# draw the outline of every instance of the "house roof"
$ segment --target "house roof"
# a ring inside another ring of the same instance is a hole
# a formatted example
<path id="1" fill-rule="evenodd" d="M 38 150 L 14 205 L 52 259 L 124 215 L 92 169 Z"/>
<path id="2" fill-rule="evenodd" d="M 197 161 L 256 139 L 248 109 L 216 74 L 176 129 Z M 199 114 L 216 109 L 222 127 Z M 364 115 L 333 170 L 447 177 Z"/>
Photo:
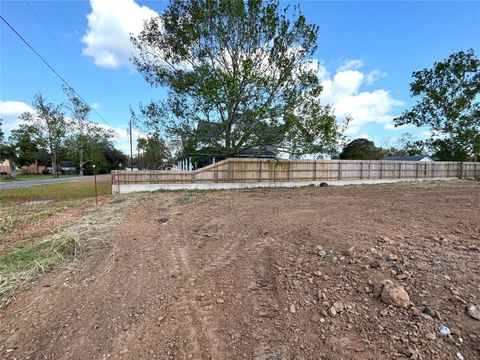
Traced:
<path id="1" fill-rule="evenodd" d="M 75 167 L 75 165 L 73 161 L 60 161 L 60 165 L 62 168 L 66 167 L 64 168 L 73 167 L 71 168 Z"/>
<path id="2" fill-rule="evenodd" d="M 426 155 L 414 155 L 412 156 L 388 156 L 383 159 L 385 160 L 404 161 L 419 161 L 425 158 L 428 158 L 433 161 L 430 156 Z"/>
<path id="3" fill-rule="evenodd" d="M 267 147 L 254 148 L 243 150 L 239 152 L 236 156 L 239 157 L 247 157 L 268 158 L 276 158 L 276 152 L 269 146 L 265 146 Z"/>

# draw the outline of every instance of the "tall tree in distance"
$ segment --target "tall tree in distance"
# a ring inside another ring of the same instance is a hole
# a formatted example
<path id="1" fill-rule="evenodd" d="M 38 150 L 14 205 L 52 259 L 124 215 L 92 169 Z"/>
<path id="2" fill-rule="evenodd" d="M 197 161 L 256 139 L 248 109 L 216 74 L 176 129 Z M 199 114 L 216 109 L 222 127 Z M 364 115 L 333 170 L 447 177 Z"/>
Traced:
<path id="1" fill-rule="evenodd" d="M 426 140 L 426 144 L 436 151 L 441 160 L 480 160 L 480 60 L 476 55 L 473 49 L 456 52 L 443 61 L 436 62 L 431 69 L 424 69 L 413 73 L 414 79 L 410 85 L 411 95 L 418 98 L 417 104 L 411 109 L 405 112 L 401 116 L 394 119 L 396 126 L 407 125 L 426 126 L 431 130 L 433 135 L 431 139 Z"/>
<path id="2" fill-rule="evenodd" d="M 83 177 L 84 157 L 84 148 L 88 140 L 88 135 L 87 130 L 92 130 L 88 123 L 88 116 L 91 110 L 90 106 L 80 99 L 73 89 L 65 86 L 63 88 L 69 99 L 69 107 L 71 114 L 72 128 L 69 130 L 73 133 L 72 138 L 72 145 L 74 145 L 78 153 L 78 159 L 79 175 Z"/>
<path id="3" fill-rule="evenodd" d="M 228 156 L 236 154 L 242 150 L 270 145 L 282 147 L 296 147 L 296 151 L 310 150 L 305 144 L 315 141 L 325 147 L 331 147 L 336 141 L 335 121 L 322 109 L 318 98 L 322 90 L 316 70 L 310 61 L 317 48 L 318 26 L 309 24 L 296 5 L 292 11 L 281 9 L 277 0 L 252 0 L 242 1 L 220 0 L 172 0 L 161 16 L 145 23 L 143 31 L 131 40 L 138 53 L 132 60 L 138 70 L 152 86 L 165 86 L 169 91 L 165 101 L 151 103 L 142 108 L 150 128 L 166 130 L 169 135 L 185 144 L 194 144 L 194 148 L 212 148 Z"/>
<path id="4" fill-rule="evenodd" d="M 38 135 L 43 141 L 51 157 L 52 171 L 57 178 L 59 175 L 59 155 L 62 143 L 66 136 L 67 130 L 67 123 L 65 119 L 63 108 L 63 104 L 58 105 L 48 102 L 41 94 L 35 95 L 33 106 L 35 110 L 35 115 L 27 112 L 21 115 L 22 120 L 27 123 L 32 124 L 35 128 Z"/>

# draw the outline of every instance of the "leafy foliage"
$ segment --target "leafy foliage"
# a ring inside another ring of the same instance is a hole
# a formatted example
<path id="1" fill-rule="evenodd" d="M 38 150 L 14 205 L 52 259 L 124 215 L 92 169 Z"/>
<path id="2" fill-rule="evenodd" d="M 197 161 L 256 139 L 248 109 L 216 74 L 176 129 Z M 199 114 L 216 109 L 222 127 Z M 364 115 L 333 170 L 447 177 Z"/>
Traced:
<path id="1" fill-rule="evenodd" d="M 138 165 L 143 169 L 163 169 L 167 164 L 171 157 L 170 152 L 164 140 L 160 137 L 158 133 L 155 133 L 147 138 L 138 139 L 137 147 L 139 151 L 139 158 L 137 159 Z"/>
<path id="2" fill-rule="evenodd" d="M 413 73 L 414 79 L 410 85 L 412 96 L 420 98 L 414 107 L 395 119 L 396 126 L 406 125 L 427 126 L 435 136 L 425 141 L 442 160 L 480 160 L 480 61 L 472 49 L 465 51 L 460 51 L 451 55 L 447 59 L 435 63 L 432 69 L 424 69 Z"/>
<path id="3" fill-rule="evenodd" d="M 345 146 L 340 154 L 340 159 L 365 160 L 378 160 L 383 158 L 385 154 L 384 150 L 375 146 L 374 142 L 364 138 L 359 138 L 351 141 Z"/>
<path id="4" fill-rule="evenodd" d="M 138 70 L 152 86 L 162 86 L 168 88 L 168 95 L 165 101 L 154 101 L 141 107 L 148 127 L 159 133 L 163 131 L 180 142 L 182 150 L 197 151 L 206 148 L 214 149 L 227 157 L 246 149 L 274 145 L 282 149 L 300 152 L 330 148 L 334 146 L 337 139 L 337 128 L 330 108 L 322 108 L 318 98 L 322 90 L 316 71 L 309 60 L 317 48 L 318 27 L 308 23 L 297 6 L 291 14 L 288 9 L 280 10 L 278 1 L 249 0 L 245 1 L 217 0 L 172 0 L 163 14 L 145 23 L 143 31 L 138 36 L 131 39 L 139 54 L 131 59 Z"/>

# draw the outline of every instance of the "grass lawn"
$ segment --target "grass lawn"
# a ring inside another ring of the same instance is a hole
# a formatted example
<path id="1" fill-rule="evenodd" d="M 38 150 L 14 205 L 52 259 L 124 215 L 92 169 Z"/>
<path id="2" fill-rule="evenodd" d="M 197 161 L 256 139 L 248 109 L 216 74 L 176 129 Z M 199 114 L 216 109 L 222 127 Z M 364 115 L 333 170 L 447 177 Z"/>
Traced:
<path id="1" fill-rule="evenodd" d="M 42 185 L 28 186 L 19 188 L 0 190 L 0 235 L 11 232 L 13 229 L 27 225 L 49 217 L 70 207 L 81 205 L 84 200 L 92 199 L 94 201 L 95 194 L 94 179 L 62 183 L 55 183 Z M 97 186 L 98 196 L 111 195 L 111 179 L 109 178 L 97 178 Z"/>
<path id="2" fill-rule="evenodd" d="M 28 174 L 30 175 L 19 175 L 14 178 L 9 177 L 5 178 L 6 177 L 0 177 L 0 182 L 22 181 L 37 180 L 39 180 L 52 179 L 56 177 L 52 175 L 32 174 Z M 58 177 L 65 178 L 74 176 L 76 175 L 61 175 Z"/>
<path id="3" fill-rule="evenodd" d="M 0 207 L 20 203 L 47 200 L 52 201 L 81 199 L 86 198 L 95 197 L 94 179 L 83 180 L 61 183 L 56 183 L 41 185 L 29 186 L 12 189 L 0 190 Z M 107 195 L 111 194 L 111 177 L 97 178 L 97 190 L 99 196 Z"/>

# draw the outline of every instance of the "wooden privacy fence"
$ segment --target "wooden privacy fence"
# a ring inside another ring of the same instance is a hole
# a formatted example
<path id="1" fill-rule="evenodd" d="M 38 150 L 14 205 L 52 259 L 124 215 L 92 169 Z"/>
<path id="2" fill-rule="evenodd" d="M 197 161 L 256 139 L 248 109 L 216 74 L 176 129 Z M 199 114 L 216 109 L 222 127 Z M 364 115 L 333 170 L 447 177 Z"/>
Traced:
<path id="1" fill-rule="evenodd" d="M 192 171 L 166 171 L 152 170 L 135 172 L 118 170 L 112 172 L 112 185 L 157 184 L 227 183 L 272 182 L 303 182 L 314 181 L 388 179 L 462 178 L 480 176 L 480 163 L 466 162 L 423 162 L 401 161 L 327 160 L 279 160 L 230 158 L 212 165 Z"/>

